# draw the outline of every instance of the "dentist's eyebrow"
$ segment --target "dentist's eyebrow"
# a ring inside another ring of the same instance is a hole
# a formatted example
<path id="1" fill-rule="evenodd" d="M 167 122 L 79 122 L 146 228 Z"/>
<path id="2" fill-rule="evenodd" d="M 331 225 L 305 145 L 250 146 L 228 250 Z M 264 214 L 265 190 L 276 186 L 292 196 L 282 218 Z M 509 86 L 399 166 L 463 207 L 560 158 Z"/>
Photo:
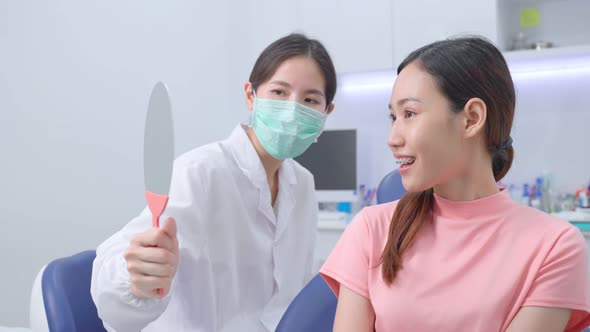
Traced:
<path id="1" fill-rule="evenodd" d="M 308 94 L 316 94 L 323 97 L 324 95 L 320 90 L 316 89 L 309 89 L 305 91 L 307 95 Z"/>
<path id="2" fill-rule="evenodd" d="M 291 85 L 288 83 L 283 81 L 277 80 L 275 80 L 268 83 L 273 84 L 275 84 L 280 85 L 287 88 L 291 88 Z M 323 97 L 324 95 L 322 91 L 317 89 L 309 89 L 304 92 L 307 94 L 315 94 L 319 95 Z"/>
<path id="3" fill-rule="evenodd" d="M 291 88 L 291 85 L 288 83 L 283 81 L 275 80 L 268 83 L 273 84 L 275 84 L 283 86 L 289 88 Z"/>

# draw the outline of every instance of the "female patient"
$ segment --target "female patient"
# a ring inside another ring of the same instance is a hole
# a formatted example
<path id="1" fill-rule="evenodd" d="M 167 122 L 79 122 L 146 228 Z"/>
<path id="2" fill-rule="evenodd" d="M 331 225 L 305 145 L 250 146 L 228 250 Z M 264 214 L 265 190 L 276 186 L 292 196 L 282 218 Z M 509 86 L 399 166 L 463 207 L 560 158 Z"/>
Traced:
<path id="1" fill-rule="evenodd" d="M 358 214 L 343 235 L 321 270 L 322 275 L 339 298 L 333 331 L 410 331 L 415 332 L 448 331 L 580 331 L 590 324 L 590 305 L 587 252 L 583 236 L 575 227 L 539 211 L 513 202 L 507 192 L 498 188 L 497 183 L 511 168 L 514 152 L 510 135 L 515 109 L 515 92 L 507 64 L 499 50 L 483 38 L 469 37 L 436 42 L 414 51 L 399 65 L 389 107 L 392 125 L 387 141 L 397 161 L 404 186 L 409 192 L 398 201 L 366 208 Z"/>

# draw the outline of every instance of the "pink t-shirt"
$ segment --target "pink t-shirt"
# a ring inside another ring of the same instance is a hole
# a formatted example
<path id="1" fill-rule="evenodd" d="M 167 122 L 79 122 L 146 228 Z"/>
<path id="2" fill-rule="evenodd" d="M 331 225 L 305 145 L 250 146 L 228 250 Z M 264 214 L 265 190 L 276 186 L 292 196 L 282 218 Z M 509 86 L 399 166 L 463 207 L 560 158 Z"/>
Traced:
<path id="1" fill-rule="evenodd" d="M 389 227 L 397 201 L 363 209 L 349 225 L 320 271 L 337 296 L 341 284 L 370 300 L 376 316 L 375 325 L 376 331 L 408 331 L 417 332 L 448 331 L 504 331 L 522 306 L 537 306 L 573 309 L 566 331 L 580 331 L 590 324 L 590 280 L 588 276 L 588 259 L 585 241 L 580 231 L 570 224 L 537 210 L 513 202 L 506 190 L 482 199 L 462 202 L 450 201 L 436 195 L 431 220 L 425 222 L 414 243 L 403 255 L 403 266 L 391 286 L 387 286 L 382 277 L 380 258 L 387 241 Z"/>

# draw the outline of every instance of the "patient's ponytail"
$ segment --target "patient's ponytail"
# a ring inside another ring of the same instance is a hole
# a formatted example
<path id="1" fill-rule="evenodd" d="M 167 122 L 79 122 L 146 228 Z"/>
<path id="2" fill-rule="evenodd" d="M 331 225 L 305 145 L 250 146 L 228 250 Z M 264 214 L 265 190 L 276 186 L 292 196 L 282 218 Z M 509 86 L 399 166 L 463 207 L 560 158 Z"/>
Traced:
<path id="1" fill-rule="evenodd" d="M 402 266 L 402 258 L 403 254 L 413 243 L 419 230 L 429 216 L 433 206 L 434 198 L 432 189 L 421 192 L 406 193 L 400 200 L 397 205 L 390 224 L 387 243 L 381 256 L 383 277 L 388 286 L 392 283 Z"/>

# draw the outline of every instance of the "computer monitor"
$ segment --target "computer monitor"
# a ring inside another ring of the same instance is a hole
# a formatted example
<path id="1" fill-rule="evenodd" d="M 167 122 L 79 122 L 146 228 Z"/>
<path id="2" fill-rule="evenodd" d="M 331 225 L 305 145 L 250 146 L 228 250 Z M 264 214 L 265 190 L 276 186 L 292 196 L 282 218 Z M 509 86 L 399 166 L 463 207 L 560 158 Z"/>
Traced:
<path id="1" fill-rule="evenodd" d="M 357 186 L 357 137 L 355 129 L 347 129 L 345 130 L 325 130 L 318 139 L 318 141 L 310 146 L 304 153 L 295 159 L 299 163 L 306 168 L 314 175 L 316 190 L 319 201 L 329 202 L 350 201 L 354 199 L 353 193 Z"/>

